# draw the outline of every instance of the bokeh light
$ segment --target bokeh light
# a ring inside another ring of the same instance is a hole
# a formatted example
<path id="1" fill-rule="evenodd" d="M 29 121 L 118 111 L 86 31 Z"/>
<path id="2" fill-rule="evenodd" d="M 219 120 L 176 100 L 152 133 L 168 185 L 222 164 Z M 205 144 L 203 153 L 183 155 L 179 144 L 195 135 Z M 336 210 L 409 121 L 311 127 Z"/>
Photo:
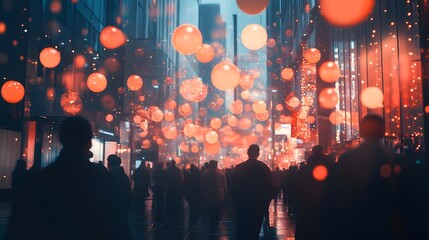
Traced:
<path id="1" fill-rule="evenodd" d="M 361 97 L 360 99 L 363 105 L 371 109 L 374 109 L 382 107 L 384 96 L 382 90 L 377 87 L 370 87 L 363 89 L 361 93 Z"/>
<path id="2" fill-rule="evenodd" d="M 107 49 L 115 49 L 125 44 L 126 42 L 126 37 L 124 33 L 120 29 L 113 26 L 106 26 L 100 33 L 100 41 L 103 46 Z"/>
<path id="3" fill-rule="evenodd" d="M 238 84 L 240 79 L 240 71 L 237 66 L 236 66 L 232 63 L 228 61 L 223 61 L 219 63 L 213 68 L 211 75 L 211 79 L 213 84 L 217 89 L 225 91 L 234 89 Z"/>
<path id="4" fill-rule="evenodd" d="M 320 66 L 319 71 L 319 75 L 322 80 L 326 82 L 331 83 L 335 82 L 339 79 L 341 74 L 340 70 L 338 66 L 335 62 L 329 61 L 327 62 L 325 62 Z"/>
<path id="5" fill-rule="evenodd" d="M 321 15 L 331 24 L 337 26 L 344 27 L 353 26 L 358 24 L 365 20 L 371 13 L 375 3 L 375 0 L 362 0 L 358 1 L 354 0 L 320 0 L 320 7 Z"/>
<path id="6" fill-rule="evenodd" d="M 45 48 L 40 52 L 39 57 L 41 63 L 44 67 L 49 68 L 54 68 L 58 66 L 61 60 L 61 56 L 59 52 L 55 48 L 49 47 L 47 48 Z"/>
<path id="7" fill-rule="evenodd" d="M 266 46 L 267 41 L 268 37 L 266 30 L 261 25 L 255 24 L 250 24 L 244 28 L 241 34 L 241 40 L 243 44 L 247 49 L 252 50 L 258 50 Z"/>
<path id="8" fill-rule="evenodd" d="M 203 42 L 202 35 L 200 31 L 196 26 L 189 24 L 185 24 L 178 26 L 174 31 L 172 37 L 172 42 L 173 46 L 178 52 L 183 54 L 185 55 L 189 55 L 194 53 L 198 51 L 199 47 L 201 46 Z"/>
<path id="9" fill-rule="evenodd" d="M 127 82 L 127 87 L 132 91 L 136 91 L 140 90 L 143 86 L 143 80 L 140 76 L 136 75 L 132 75 L 128 77 Z"/>
<path id="10" fill-rule="evenodd" d="M 267 7 L 270 1 L 271 0 L 236 0 L 236 2 L 239 8 L 245 13 L 253 15 L 258 14 L 264 11 Z"/>
<path id="11" fill-rule="evenodd" d="M 4 100 L 9 103 L 17 103 L 21 101 L 24 97 L 25 93 L 25 90 L 23 86 L 20 82 L 13 80 L 9 80 L 2 85 L 1 90 L 1 94 Z"/>
<path id="12" fill-rule="evenodd" d="M 322 90 L 319 95 L 319 104 L 324 108 L 330 109 L 331 108 L 335 108 L 335 107 L 338 103 L 339 99 L 337 91 L 335 88 L 326 88 Z"/>
<path id="13" fill-rule="evenodd" d="M 107 80 L 105 76 L 103 74 L 99 73 L 93 73 L 87 77 L 87 85 L 88 87 L 92 92 L 99 93 L 106 89 L 107 85 Z"/>

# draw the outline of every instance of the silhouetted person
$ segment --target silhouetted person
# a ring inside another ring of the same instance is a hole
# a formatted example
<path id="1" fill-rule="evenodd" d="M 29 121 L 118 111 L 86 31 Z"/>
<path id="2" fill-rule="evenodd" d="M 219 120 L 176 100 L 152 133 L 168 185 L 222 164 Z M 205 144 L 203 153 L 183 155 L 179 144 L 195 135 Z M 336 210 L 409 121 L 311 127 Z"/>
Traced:
<path id="1" fill-rule="evenodd" d="M 135 206 L 137 211 L 141 211 L 144 209 L 145 205 L 145 201 L 150 195 L 149 190 L 151 179 L 150 172 L 143 163 L 134 171 L 132 178 L 134 183 L 132 193 L 134 205 Z"/>
<path id="2" fill-rule="evenodd" d="M 210 224 L 210 228 L 211 232 L 216 232 L 217 227 L 220 220 L 222 206 L 225 200 L 227 192 L 227 184 L 225 175 L 217 168 L 217 161 L 211 160 L 208 167 L 203 175 L 201 179 L 201 191 L 204 204 Z"/>
<path id="3" fill-rule="evenodd" d="M 12 172 L 12 181 L 13 201 L 16 201 L 22 193 L 23 192 L 28 180 L 28 172 L 26 168 L 27 164 L 25 160 L 21 159 L 17 160 L 16 165 L 13 171 Z"/>
<path id="4" fill-rule="evenodd" d="M 59 138 L 63 147 L 56 161 L 44 169 L 32 179 L 24 206 L 19 206 L 24 209 L 25 214 L 18 216 L 14 216 L 15 212 L 12 212 L 11 221 L 9 227 L 15 231 L 9 232 L 8 239 L 121 239 L 124 234 L 121 230 L 115 227 L 117 223 L 111 210 L 117 207 L 112 199 L 112 193 L 109 187 L 109 176 L 106 170 L 89 161 L 93 154 L 89 151 L 91 147 L 92 131 L 90 123 L 84 118 L 76 116 L 64 119 L 60 126 Z"/>
<path id="5" fill-rule="evenodd" d="M 182 213 L 183 209 L 183 194 L 184 188 L 183 190 L 184 179 L 182 171 L 176 166 L 176 162 L 173 159 L 170 163 L 170 167 L 167 170 L 167 175 L 166 203 L 167 213 L 171 216 L 176 216 L 181 213 Z"/>
<path id="6" fill-rule="evenodd" d="M 124 170 L 121 166 L 121 159 L 116 155 L 111 154 L 107 157 L 110 181 L 110 185 L 113 192 L 113 199 L 117 208 L 110 210 L 114 212 L 115 216 L 118 220 L 117 228 L 123 229 L 122 232 L 129 234 L 121 237 L 125 239 L 131 239 L 128 215 L 131 204 L 131 188 L 129 179 Z"/>
<path id="7" fill-rule="evenodd" d="M 287 196 L 288 214 L 291 215 L 297 214 L 296 213 L 297 192 L 298 191 L 297 187 L 298 177 L 298 170 L 297 166 L 290 166 L 285 176 L 285 181 L 286 187 L 285 185 Z"/>
<path id="8" fill-rule="evenodd" d="M 201 194 L 200 189 L 201 175 L 199 169 L 193 164 L 191 164 L 189 171 L 186 178 L 185 179 L 185 198 L 188 202 L 189 204 L 190 218 L 192 221 L 196 221 L 198 219 L 201 202 Z"/>
<path id="9" fill-rule="evenodd" d="M 302 166 L 298 171 L 297 182 L 297 196 L 296 207 L 297 217 L 295 237 L 298 240 L 313 240 L 324 239 L 327 224 L 330 224 L 326 217 L 326 210 L 328 198 L 328 185 L 330 182 L 332 171 L 332 166 L 329 157 L 324 154 L 323 147 L 319 145 L 314 146 L 310 155 L 307 160 L 307 164 Z"/>
<path id="10" fill-rule="evenodd" d="M 235 203 L 236 211 L 236 239 L 241 240 L 241 239 L 245 240 L 258 239 L 260 230 L 262 224 L 263 218 L 267 211 L 274 192 L 274 187 L 272 181 L 272 175 L 270 170 L 263 162 L 256 160 L 259 156 L 259 145 L 251 145 L 247 151 L 249 159 L 241 164 L 237 165 L 234 171 L 233 186 L 233 199 Z"/>
<path id="11" fill-rule="evenodd" d="M 365 140 L 358 147 L 341 155 L 337 164 L 336 174 L 333 180 L 332 199 L 330 199 L 330 208 L 333 219 L 331 225 L 336 229 L 331 229 L 329 239 L 393 239 L 393 219 L 392 215 L 393 211 L 392 176 L 393 175 L 391 162 L 380 141 L 384 136 L 385 131 L 383 119 L 376 115 L 368 114 L 362 120 L 360 128 L 361 137 Z"/>
<path id="12" fill-rule="evenodd" d="M 153 203 L 154 209 L 158 215 L 162 214 L 164 212 L 165 204 L 166 179 L 166 174 L 164 168 L 163 170 L 164 165 L 161 161 L 156 167 L 153 173 Z"/>

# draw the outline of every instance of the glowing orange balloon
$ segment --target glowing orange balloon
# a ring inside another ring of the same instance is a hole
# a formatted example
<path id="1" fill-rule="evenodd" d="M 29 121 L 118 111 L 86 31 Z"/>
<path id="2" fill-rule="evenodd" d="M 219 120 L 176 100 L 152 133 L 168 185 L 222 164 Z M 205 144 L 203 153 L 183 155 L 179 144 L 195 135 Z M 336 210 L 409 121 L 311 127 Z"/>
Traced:
<path id="1" fill-rule="evenodd" d="M 371 13 L 375 3 L 375 0 L 362 0 L 358 1 L 352 0 L 320 0 L 320 10 L 323 17 L 330 23 L 334 25 L 342 27 L 353 26 L 358 24 L 365 20 Z"/>
<path id="2" fill-rule="evenodd" d="M 49 68 L 54 68 L 59 65 L 59 64 L 61 60 L 61 56 L 59 52 L 55 48 L 47 47 L 49 48 L 45 48 L 40 52 L 39 57 L 40 61 L 44 67 Z"/>
<path id="3" fill-rule="evenodd" d="M 243 104 L 240 100 L 236 100 L 230 104 L 230 108 L 229 108 L 232 113 L 236 114 L 240 114 L 243 110 Z"/>
<path id="4" fill-rule="evenodd" d="M 240 96 L 245 100 L 249 99 L 250 95 L 250 92 L 246 90 L 245 90 L 241 92 Z"/>
<path id="5" fill-rule="evenodd" d="M 80 69 L 84 68 L 86 64 L 86 60 L 84 56 L 81 54 L 79 54 L 74 57 L 74 65 L 76 69 Z"/>
<path id="6" fill-rule="evenodd" d="M 218 136 L 217 132 L 213 131 L 208 131 L 205 136 L 205 139 L 207 143 L 212 144 L 216 143 L 218 140 Z"/>
<path id="7" fill-rule="evenodd" d="M 12 80 L 8 80 L 10 81 L 5 82 L 2 87 L 1 90 L 1 94 L 4 100 L 9 103 L 17 103 L 21 101 L 24 98 L 25 90 L 23 86 L 20 82 Z"/>
<path id="8" fill-rule="evenodd" d="M 138 115 L 135 115 L 133 118 L 134 123 L 139 124 L 142 122 L 142 118 Z"/>
<path id="9" fill-rule="evenodd" d="M 178 131 L 176 127 L 173 125 L 168 125 L 170 126 L 166 126 L 162 128 L 162 131 L 166 139 L 172 140 L 176 139 L 178 135 Z"/>
<path id="10" fill-rule="evenodd" d="M 214 129 L 219 129 L 222 125 L 222 120 L 219 118 L 214 118 L 212 119 L 211 119 L 210 123 L 210 127 Z"/>
<path id="11" fill-rule="evenodd" d="M 266 111 L 266 103 L 264 101 L 260 100 L 259 101 L 255 101 L 252 105 L 252 109 L 255 113 L 259 114 L 257 113 L 264 113 L 262 112 Z"/>
<path id="12" fill-rule="evenodd" d="M 255 114 L 255 118 L 259 121 L 264 121 L 268 120 L 269 116 L 269 112 L 266 110 L 261 113 L 257 113 Z"/>
<path id="13" fill-rule="evenodd" d="M 207 142 L 204 143 L 204 147 L 205 151 L 206 152 L 212 155 L 214 155 L 218 154 L 221 148 L 221 144 L 219 141 L 213 144 L 211 144 Z"/>
<path id="14" fill-rule="evenodd" d="M 283 80 L 288 81 L 292 80 L 294 77 L 294 72 L 292 68 L 284 68 L 281 72 L 281 76 Z"/>
<path id="15" fill-rule="evenodd" d="M 300 100 L 296 97 L 292 97 L 292 99 L 291 97 L 287 103 L 290 107 L 295 108 L 299 106 L 300 104 Z"/>
<path id="16" fill-rule="evenodd" d="M 370 87 L 363 89 L 361 93 L 361 101 L 363 105 L 371 109 L 375 109 L 381 107 L 383 103 L 383 99 L 384 99 L 383 93 L 379 88 L 375 87 Z"/>
<path id="17" fill-rule="evenodd" d="M 125 35 L 120 29 L 113 26 L 106 26 L 100 33 L 100 41 L 103 46 L 108 49 L 114 49 L 119 47 L 125 44 L 126 42 L 126 37 Z"/>
<path id="18" fill-rule="evenodd" d="M 333 111 L 335 112 L 331 112 L 330 116 L 329 114 L 329 119 L 332 124 L 335 125 L 339 125 L 343 123 L 344 123 L 345 119 L 345 115 L 344 111 Z"/>
<path id="19" fill-rule="evenodd" d="M 179 114 L 183 116 L 189 116 L 192 112 L 192 108 L 190 104 L 189 103 L 185 103 L 181 105 L 178 110 Z"/>
<path id="20" fill-rule="evenodd" d="M 78 94 L 76 93 L 78 92 L 67 92 L 62 95 L 60 100 L 61 106 L 64 111 L 69 114 L 74 115 L 78 114 L 82 109 L 83 104 L 82 100 Z"/>
<path id="21" fill-rule="evenodd" d="M 238 125 L 238 121 L 237 117 L 233 116 L 229 116 L 227 120 L 228 125 L 232 127 L 234 127 Z"/>
<path id="22" fill-rule="evenodd" d="M 6 31 L 6 24 L 4 22 L 0 22 L 0 34 L 4 34 Z"/>
<path id="23" fill-rule="evenodd" d="M 214 57 L 215 53 L 215 52 L 212 46 L 208 44 L 202 44 L 198 49 L 196 52 L 196 57 L 199 62 L 203 63 L 207 63 L 212 61 Z"/>
<path id="24" fill-rule="evenodd" d="M 274 48 L 276 45 L 276 40 L 272 38 L 269 38 L 267 41 L 267 46 L 270 48 Z"/>
<path id="25" fill-rule="evenodd" d="M 328 171 L 326 167 L 322 165 L 318 165 L 313 169 L 312 173 L 315 180 L 319 181 L 323 181 L 327 178 L 328 174 Z"/>
<path id="26" fill-rule="evenodd" d="M 320 105 L 324 108 L 330 109 L 331 108 L 335 108 L 339 100 L 339 98 L 337 92 L 335 88 L 326 88 L 322 90 L 319 95 L 319 101 Z"/>
<path id="27" fill-rule="evenodd" d="M 311 124 L 315 123 L 316 120 L 315 116 L 309 115 L 311 116 L 308 116 L 306 120 L 308 124 Z"/>
<path id="28" fill-rule="evenodd" d="M 164 140 L 162 138 L 158 138 L 156 141 L 157 144 L 160 145 L 164 144 Z"/>
<path id="29" fill-rule="evenodd" d="M 137 75 L 131 75 L 127 80 L 127 84 L 128 88 L 132 91 L 137 91 L 141 89 L 143 85 L 143 81 L 141 77 Z"/>
<path id="30" fill-rule="evenodd" d="M 107 114 L 105 118 L 106 121 L 108 122 L 112 122 L 114 118 L 112 114 Z"/>
<path id="31" fill-rule="evenodd" d="M 266 9 L 270 1 L 271 0 L 238 0 L 236 1 L 239 8 L 244 12 L 248 14 L 252 14 L 252 15 L 261 13 L 263 11 Z"/>
<path id="32" fill-rule="evenodd" d="M 196 26 L 189 24 L 185 24 L 178 26 L 174 31 L 172 37 L 172 42 L 173 46 L 178 52 L 183 54 L 185 55 L 189 55 L 194 53 L 198 51 L 198 49 L 202 44 L 202 35 L 200 31 Z"/>
<path id="33" fill-rule="evenodd" d="M 87 85 L 90 90 L 96 93 L 99 93 L 103 91 L 107 86 L 107 80 L 105 76 L 103 74 L 99 73 L 93 73 L 87 77 Z"/>
<path id="34" fill-rule="evenodd" d="M 211 79 L 213 84 L 217 89 L 225 91 L 234 89 L 238 84 L 240 79 L 240 71 L 237 66 L 236 66 L 232 63 L 228 61 L 223 61 L 219 63 L 213 68 L 211 75 Z"/>
<path id="35" fill-rule="evenodd" d="M 161 122 L 163 120 L 164 116 L 163 112 L 158 108 L 160 107 L 155 106 L 151 106 L 148 110 L 148 115 L 150 119 L 151 120 L 155 122 Z"/>
<path id="36" fill-rule="evenodd" d="M 261 25 L 255 24 L 250 24 L 244 28 L 241 34 L 241 39 L 242 43 L 247 49 L 256 51 L 266 46 L 267 41 L 268 37 L 266 30 Z"/>
<path id="37" fill-rule="evenodd" d="M 194 153 L 198 153 L 199 152 L 199 148 L 198 145 L 192 145 L 191 148 L 191 152 Z"/>
<path id="38" fill-rule="evenodd" d="M 150 140 L 146 139 L 142 141 L 142 148 L 147 149 L 149 149 L 151 147 L 151 143 Z"/>
<path id="39" fill-rule="evenodd" d="M 245 130 L 250 128 L 252 124 L 252 121 L 248 118 L 245 117 L 239 120 L 239 126 L 240 128 Z"/>
<path id="40" fill-rule="evenodd" d="M 309 48 L 304 52 L 304 56 L 306 60 L 310 63 L 316 64 L 314 63 L 316 63 L 321 59 L 321 55 L 320 51 L 316 48 Z"/>
<path id="41" fill-rule="evenodd" d="M 185 142 L 181 142 L 179 146 L 179 149 L 183 152 L 189 152 L 189 147 L 187 143 Z"/>
<path id="42" fill-rule="evenodd" d="M 192 123 L 188 123 L 186 124 L 185 125 L 183 131 L 185 136 L 186 136 L 190 138 L 194 137 L 197 132 L 198 129 L 196 125 Z"/>
<path id="43" fill-rule="evenodd" d="M 319 71 L 319 75 L 322 80 L 329 83 L 332 83 L 338 80 L 339 79 L 341 74 L 340 69 L 336 63 L 332 61 L 327 61 L 329 62 L 325 62 L 320 66 Z"/>
<path id="44" fill-rule="evenodd" d="M 242 89 L 247 89 L 252 88 L 254 83 L 254 79 L 253 75 L 249 74 L 245 74 L 240 77 L 239 84 Z"/>
<path id="45" fill-rule="evenodd" d="M 276 106 L 276 110 L 280 112 L 281 110 L 282 112 L 284 108 L 282 104 L 277 104 Z"/>
<path id="46" fill-rule="evenodd" d="M 175 116 L 173 112 L 165 112 L 164 117 L 167 122 L 171 122 L 175 120 Z"/>

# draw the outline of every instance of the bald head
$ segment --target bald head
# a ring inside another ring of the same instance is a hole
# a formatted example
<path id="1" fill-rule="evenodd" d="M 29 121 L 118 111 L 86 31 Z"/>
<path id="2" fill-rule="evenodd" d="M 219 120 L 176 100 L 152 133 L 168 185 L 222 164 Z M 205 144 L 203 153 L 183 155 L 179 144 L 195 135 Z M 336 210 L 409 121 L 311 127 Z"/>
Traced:
<path id="1" fill-rule="evenodd" d="M 380 141 L 384 136 L 385 134 L 385 124 L 383 118 L 378 115 L 374 114 L 368 114 L 362 119 L 360 129 L 360 136 L 366 140 Z"/>
<path id="2" fill-rule="evenodd" d="M 250 145 L 247 151 L 247 152 L 249 159 L 257 159 L 259 157 L 260 149 L 258 145 L 254 144 Z"/>

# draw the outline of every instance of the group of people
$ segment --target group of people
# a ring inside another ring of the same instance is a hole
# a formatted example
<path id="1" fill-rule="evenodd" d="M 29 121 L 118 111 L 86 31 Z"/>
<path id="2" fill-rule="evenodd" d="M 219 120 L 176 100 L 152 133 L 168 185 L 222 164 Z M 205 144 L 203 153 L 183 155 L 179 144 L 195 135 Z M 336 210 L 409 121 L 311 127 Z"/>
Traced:
<path id="1" fill-rule="evenodd" d="M 188 172 L 177 168 L 175 161 L 170 161 L 166 170 L 160 162 L 152 173 L 143 165 L 134 170 L 132 175 L 133 189 L 128 177 L 121 166 L 121 159 L 115 155 L 108 156 L 108 169 L 102 165 L 90 162 L 93 155 L 90 151 L 92 135 L 91 124 L 84 118 L 77 116 L 64 119 L 60 126 L 60 141 L 63 147 L 56 161 L 38 173 L 28 174 L 25 161 L 18 161 L 14 173 L 12 210 L 6 234 L 6 239 L 127 239 L 132 239 L 129 221 L 129 210 L 133 207 L 138 212 L 145 211 L 145 201 L 149 194 L 149 187 L 152 186 L 154 211 L 163 211 L 164 206 L 169 217 L 178 216 L 183 209 L 183 198 L 189 202 L 191 218 L 198 219 L 202 210 L 207 213 L 211 231 L 216 231 L 226 199 L 230 198 L 236 207 L 236 239 L 257 239 L 263 218 L 274 193 L 271 172 L 265 164 L 257 160 L 260 148 L 256 145 L 251 145 L 248 150 L 249 160 L 238 165 L 233 172 L 233 184 L 228 184 L 225 174 L 217 168 L 217 161 L 213 160 L 206 164 L 201 171 L 193 164 Z"/>
<path id="2" fill-rule="evenodd" d="M 416 177 L 409 165 L 394 160 L 383 148 L 380 142 L 384 135 L 384 120 L 376 115 L 368 115 L 361 121 L 360 132 L 364 142 L 356 148 L 341 155 L 336 163 L 325 155 L 321 146 L 315 146 L 306 163 L 283 172 L 278 169 L 272 172 L 264 163 L 258 160 L 260 148 L 256 144 L 248 147 L 248 160 L 224 172 L 219 169 L 217 161 L 211 160 L 200 169 L 192 164 L 189 170 L 180 170 L 174 160 L 169 162 L 165 168 L 162 162 L 158 163 L 153 170 L 143 164 L 133 171 L 131 182 L 121 166 L 121 159 L 115 155 L 108 156 L 108 168 L 90 162 L 92 130 L 88 120 L 77 116 L 64 119 L 60 127 L 60 142 L 64 146 L 56 161 L 38 173 L 30 175 L 26 174 L 25 161 L 19 160 L 13 175 L 14 198 L 6 239 L 132 239 L 129 221 L 129 211 L 132 207 L 138 214 L 147 211 L 145 202 L 150 195 L 151 188 L 153 209 L 156 215 L 163 215 L 173 220 L 183 221 L 184 200 L 188 201 L 190 221 L 195 221 L 206 215 L 212 233 L 217 230 L 225 206 L 232 206 L 235 213 L 235 235 L 238 240 L 259 239 L 259 233 L 271 200 L 277 201 L 281 191 L 290 215 L 296 216 L 296 239 L 429 239 L 425 225 L 427 221 L 427 191 L 425 182 Z"/>

